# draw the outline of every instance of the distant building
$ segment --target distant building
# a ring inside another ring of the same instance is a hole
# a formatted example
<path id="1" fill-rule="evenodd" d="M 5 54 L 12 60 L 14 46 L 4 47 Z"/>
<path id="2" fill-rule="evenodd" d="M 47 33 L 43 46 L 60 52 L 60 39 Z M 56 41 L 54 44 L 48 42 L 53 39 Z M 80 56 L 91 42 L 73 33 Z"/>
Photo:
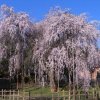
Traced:
<path id="1" fill-rule="evenodd" d="M 98 84 L 100 84 L 100 67 L 94 67 L 91 71 L 91 84 L 93 87 Z"/>

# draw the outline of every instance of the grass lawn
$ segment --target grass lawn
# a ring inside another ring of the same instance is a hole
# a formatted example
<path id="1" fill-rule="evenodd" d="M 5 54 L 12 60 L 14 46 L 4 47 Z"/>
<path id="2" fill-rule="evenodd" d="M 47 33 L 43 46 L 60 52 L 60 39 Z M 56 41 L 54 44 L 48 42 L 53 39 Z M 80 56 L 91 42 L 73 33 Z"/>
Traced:
<path id="1" fill-rule="evenodd" d="M 38 87 L 25 87 L 24 90 L 25 92 L 25 96 L 29 96 L 29 90 L 30 92 L 30 96 L 33 97 L 44 97 L 42 96 L 47 97 L 58 97 L 56 98 L 60 97 L 59 98 L 64 98 L 64 96 L 66 100 L 68 100 L 68 91 L 65 91 L 60 88 L 59 91 L 60 92 L 56 92 L 52 93 L 50 90 L 50 87 L 42 87 L 44 88 Z M 79 94 L 76 94 L 76 96 L 77 100 L 79 100 L 80 97 L 80 100 L 85 100 L 86 96 L 85 98 L 85 94 L 82 94 L 84 93 L 80 90 L 79 90 L 81 95 L 79 97 Z M 90 88 L 88 94 L 89 92 L 89 97 L 88 95 L 89 99 L 87 100 L 94 100 L 92 99 L 93 97 L 93 88 Z M 71 97 L 72 99 L 72 95 L 71 93 Z M 94 90 L 95 92 L 96 87 Z M 20 90 L 21 92 L 23 91 L 21 90 Z M 99 88 L 99 90 L 100 90 L 100 89 Z M 95 95 L 94 96 L 95 98 Z M 62 100 L 63 99 L 61 99 L 61 100 Z"/>
<path id="2" fill-rule="evenodd" d="M 24 90 L 27 96 L 28 94 L 29 96 L 29 91 L 31 96 L 42 96 L 40 95 L 44 96 L 42 95 L 51 96 L 52 96 L 52 94 L 49 87 L 42 87 L 44 88 L 38 87 L 28 87 L 24 88 Z M 22 89 L 21 91 L 23 91 Z"/>
<path id="3" fill-rule="evenodd" d="M 59 91 L 60 92 L 56 92 L 52 93 L 50 90 L 50 87 L 42 87 L 44 88 L 38 87 L 24 87 L 24 92 L 21 88 L 19 92 L 20 96 L 20 99 L 18 100 L 22 100 L 23 97 L 28 98 L 29 98 L 29 96 L 30 94 L 30 97 L 35 98 L 37 99 L 33 99 L 35 100 L 39 100 L 37 98 L 47 98 L 45 99 L 40 99 L 43 100 L 51 100 L 51 98 L 54 98 L 54 100 L 58 100 L 56 99 L 59 98 L 59 100 L 68 100 L 68 94 L 69 96 L 68 91 L 65 91 L 60 88 Z M 77 94 L 79 93 L 75 94 L 76 98 L 76 100 L 87 100 L 85 94 L 80 90 L 79 90 L 81 95 Z M 89 92 L 89 95 L 88 98 L 89 96 L 88 100 L 94 100 L 93 97 L 93 88 L 90 88 L 88 94 Z M 9 100 L 9 94 L 5 99 L 5 100 Z M 71 94 L 71 100 L 73 100 L 72 93 Z M 2 100 L 1 97 L 0 100 Z M 95 88 L 94 90 L 96 91 Z M 94 96 L 95 98 L 95 95 Z M 47 99 L 48 98 L 50 99 Z"/>
<path id="4" fill-rule="evenodd" d="M 60 89 L 62 88 L 59 89 L 59 92 L 54 92 L 52 93 L 50 89 L 50 87 L 41 87 L 43 88 L 39 87 L 26 87 L 25 89 L 24 87 L 25 95 L 28 95 L 29 97 L 29 93 L 30 91 L 30 95 L 33 96 L 38 97 L 36 96 L 41 96 L 52 97 L 52 96 L 57 97 L 60 96 L 58 97 L 63 96 L 67 96 L 68 95 L 68 91 L 64 91 Z M 20 90 L 20 92 L 23 92 L 23 90 Z"/>

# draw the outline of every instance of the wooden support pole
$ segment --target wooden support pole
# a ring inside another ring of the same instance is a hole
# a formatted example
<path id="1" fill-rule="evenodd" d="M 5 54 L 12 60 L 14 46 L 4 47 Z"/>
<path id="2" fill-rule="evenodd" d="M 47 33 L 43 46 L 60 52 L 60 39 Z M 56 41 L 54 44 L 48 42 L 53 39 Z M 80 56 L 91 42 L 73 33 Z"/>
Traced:
<path id="1" fill-rule="evenodd" d="M 52 100 L 54 100 L 53 93 L 52 91 Z"/>
<path id="2" fill-rule="evenodd" d="M 63 89 L 63 100 L 65 100 L 65 91 Z"/>
<path id="3" fill-rule="evenodd" d="M 13 100 L 14 100 L 15 92 L 13 89 Z"/>
<path id="4" fill-rule="evenodd" d="M 3 88 L 2 90 L 2 100 L 4 96 L 3 93 Z"/>
<path id="5" fill-rule="evenodd" d="M 5 90 L 3 91 L 4 99 L 5 100 Z"/>
<path id="6" fill-rule="evenodd" d="M 93 91 L 93 100 L 95 96 L 94 97 L 94 87 L 92 93 Z"/>
<path id="7" fill-rule="evenodd" d="M 9 100 L 11 100 L 11 90 L 9 90 Z"/>
<path id="8" fill-rule="evenodd" d="M 19 100 L 19 89 L 17 92 L 17 100 Z"/>
<path id="9" fill-rule="evenodd" d="M 24 100 L 25 91 L 23 89 L 23 100 Z"/>
<path id="10" fill-rule="evenodd" d="M 79 99 L 80 100 L 80 90 L 78 91 Z"/>

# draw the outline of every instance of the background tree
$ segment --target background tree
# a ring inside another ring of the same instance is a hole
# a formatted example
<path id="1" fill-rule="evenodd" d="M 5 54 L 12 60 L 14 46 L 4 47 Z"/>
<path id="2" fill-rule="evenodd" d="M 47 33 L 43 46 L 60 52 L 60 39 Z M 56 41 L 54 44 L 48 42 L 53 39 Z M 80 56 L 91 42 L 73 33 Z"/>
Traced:
<path id="1" fill-rule="evenodd" d="M 72 14 L 67 11 L 57 8 L 52 10 L 51 10 L 47 16 L 40 24 L 42 24 L 43 28 L 43 35 L 42 39 L 37 43 L 35 51 L 33 55 L 33 59 L 35 59 L 35 62 L 38 63 L 38 69 L 42 69 L 41 70 L 40 76 L 43 77 L 43 73 L 42 71 L 49 72 L 48 76 L 49 76 L 51 88 L 54 89 L 56 85 L 56 81 L 59 81 L 64 72 L 64 67 L 68 68 L 69 72 L 69 75 L 73 74 L 73 83 L 74 81 L 77 85 L 80 78 L 84 80 L 83 85 L 85 88 L 89 87 L 90 78 L 90 74 L 89 71 L 90 67 L 94 67 L 96 63 L 97 64 L 98 64 L 97 59 L 96 61 L 98 55 L 97 48 L 97 39 L 99 31 L 91 24 L 85 19 L 85 16 L 79 15 L 77 16 Z M 86 79 L 85 75 L 84 77 L 79 76 L 82 70 L 82 73 L 88 74 Z M 58 72 L 59 74 L 59 79 L 58 76 Z M 69 81 L 71 80 L 69 77 Z"/>
<path id="2" fill-rule="evenodd" d="M 14 8 L 11 8 L 5 5 L 2 5 L 0 10 L 1 12 L 0 29 L 1 30 L 0 33 L 0 44 L 2 48 L 0 49 L 2 50 L 1 59 L 1 61 L 4 56 L 5 58 L 5 59 L 9 60 L 9 64 L 8 65 L 10 76 L 13 76 L 13 74 L 18 73 L 19 69 L 21 69 L 22 76 L 24 76 L 25 68 L 27 66 L 24 66 L 26 62 L 27 57 L 27 55 L 30 56 L 31 57 L 31 54 L 28 54 L 29 52 L 31 53 L 32 51 L 32 49 L 31 49 L 34 43 L 34 41 L 33 41 L 35 36 L 34 34 L 35 32 L 33 23 L 30 21 L 29 16 L 25 13 L 23 12 L 19 13 L 15 13 L 13 9 Z M 29 60 L 28 59 L 27 63 L 29 62 L 31 58 L 28 58 Z M 26 65 L 29 66 L 31 65 Z M 27 51 L 27 54 L 26 53 Z"/>
<path id="3" fill-rule="evenodd" d="M 49 12 L 44 19 L 40 22 L 33 23 L 29 18 L 29 17 L 26 13 L 22 12 L 18 13 L 14 12 L 13 8 L 11 8 L 5 5 L 2 5 L 0 11 L 0 53 L 0 60 L 1 68 L 5 67 L 3 71 L 3 72 L 7 72 L 7 69 L 10 76 L 18 75 L 17 76 L 18 79 L 19 70 L 20 71 L 22 78 L 22 84 L 24 81 L 24 77 L 22 76 L 26 76 L 32 74 L 36 83 L 37 81 L 41 86 L 45 86 L 45 84 L 50 84 L 51 88 L 51 90 L 56 91 L 57 91 L 57 86 L 59 89 L 59 84 L 61 80 L 68 80 L 69 84 L 69 89 L 71 84 L 73 85 L 73 91 L 75 90 L 75 86 L 81 86 L 87 91 L 90 84 L 91 77 L 90 76 L 90 71 L 92 67 L 98 66 L 99 60 L 99 53 L 97 45 L 98 34 L 99 32 L 98 28 L 92 23 L 88 22 L 88 21 L 84 15 L 80 14 L 81 15 L 76 15 L 72 14 L 67 10 L 63 10 L 59 8 L 55 8 L 49 11 Z M 6 65 L 3 63 L 6 62 Z"/>

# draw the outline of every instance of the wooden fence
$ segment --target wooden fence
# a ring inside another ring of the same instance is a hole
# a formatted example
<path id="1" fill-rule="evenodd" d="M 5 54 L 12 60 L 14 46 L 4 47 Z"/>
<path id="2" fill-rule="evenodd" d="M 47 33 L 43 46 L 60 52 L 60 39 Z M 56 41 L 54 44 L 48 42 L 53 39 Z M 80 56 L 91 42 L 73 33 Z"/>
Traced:
<path id="1" fill-rule="evenodd" d="M 23 91 L 23 92 L 18 91 L 20 90 L 14 91 L 16 90 L 12 90 L 6 91 L 8 90 L 4 90 L 0 91 L 0 100 L 30 100 L 28 99 L 29 97 L 29 96 L 25 94 L 27 93 L 28 95 L 28 93 Z"/>
<path id="2" fill-rule="evenodd" d="M 0 100 L 100 100 L 100 91 L 95 89 L 90 90 L 92 91 L 88 91 L 88 95 L 87 95 L 82 91 L 76 91 L 75 96 L 75 98 L 73 98 L 73 94 L 72 91 L 64 91 L 63 89 L 63 91 L 51 93 L 51 92 L 47 94 L 41 93 L 41 94 L 30 92 L 32 91 L 27 92 L 23 91 L 16 90 L 18 91 L 12 90 L 8 90 L 10 91 L 4 90 L 0 91 Z"/>

